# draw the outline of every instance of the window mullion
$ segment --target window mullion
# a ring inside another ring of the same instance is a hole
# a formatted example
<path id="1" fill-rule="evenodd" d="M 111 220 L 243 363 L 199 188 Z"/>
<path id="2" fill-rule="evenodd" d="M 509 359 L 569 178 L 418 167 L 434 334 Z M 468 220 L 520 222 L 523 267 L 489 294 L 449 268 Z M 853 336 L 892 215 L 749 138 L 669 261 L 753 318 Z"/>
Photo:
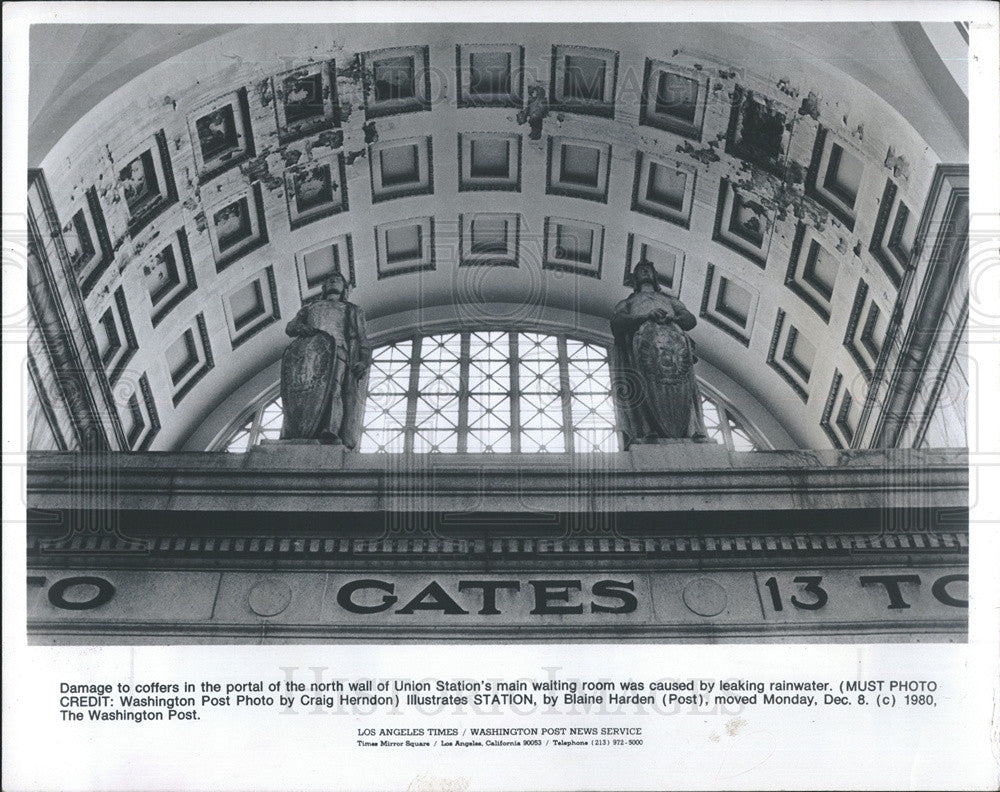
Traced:
<path id="1" fill-rule="evenodd" d="M 568 348 L 565 336 L 559 336 L 557 340 L 559 383 L 561 399 L 564 437 L 565 441 L 565 451 L 571 453 L 575 451 L 575 442 L 572 418 L 570 385 L 568 369 Z"/>
<path id="2" fill-rule="evenodd" d="M 470 333 L 462 333 L 460 337 L 460 363 L 458 425 L 457 449 L 458 453 L 467 453 L 468 449 L 469 421 L 469 387 L 470 377 L 469 373 L 470 359 Z"/>
<path id="3" fill-rule="evenodd" d="M 727 450 L 732 450 L 735 448 L 729 424 L 730 419 L 728 410 L 722 405 L 717 402 L 717 410 L 720 415 L 720 427 L 724 442 Z"/>
<path id="4" fill-rule="evenodd" d="M 512 331 L 509 335 L 510 396 L 510 409 L 511 453 L 520 453 L 521 449 L 520 426 L 520 410 L 519 359 L 518 334 Z"/>
<path id="5" fill-rule="evenodd" d="M 262 418 L 264 410 L 267 405 L 266 401 L 258 406 L 254 413 L 250 433 L 248 440 L 248 449 L 259 443 L 261 436 L 261 430 Z"/>
<path id="6" fill-rule="evenodd" d="M 413 453 L 415 441 L 416 404 L 419 384 L 419 372 L 422 356 L 422 337 L 417 337 L 413 339 L 411 363 L 407 393 L 406 411 L 407 409 L 404 437 L 404 453 Z"/>

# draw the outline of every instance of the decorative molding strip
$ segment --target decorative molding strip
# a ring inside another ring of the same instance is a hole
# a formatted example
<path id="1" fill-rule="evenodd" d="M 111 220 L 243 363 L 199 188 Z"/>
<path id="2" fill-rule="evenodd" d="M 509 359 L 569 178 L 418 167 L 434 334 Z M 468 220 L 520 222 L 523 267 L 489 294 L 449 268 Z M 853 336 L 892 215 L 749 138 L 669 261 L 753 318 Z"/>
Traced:
<path id="1" fill-rule="evenodd" d="M 804 403 L 808 402 L 809 394 L 784 368 L 776 359 L 776 354 L 786 314 L 780 307 L 777 311 L 776 318 L 767 356 L 767 364 L 788 384 Z"/>
<path id="2" fill-rule="evenodd" d="M 840 449 L 844 447 L 842 441 L 830 425 L 830 421 L 835 403 L 840 390 L 843 376 L 839 370 L 835 370 L 820 422 L 821 427 L 835 448 Z"/>
<path id="3" fill-rule="evenodd" d="M 499 558 L 552 560 L 583 556 L 608 559 L 715 558 L 732 562 L 751 561 L 758 567 L 764 557 L 769 560 L 810 555 L 831 557 L 889 551 L 906 553 L 964 555 L 968 552 L 969 536 L 963 531 L 917 533 L 678 536 L 643 538 L 612 536 L 589 538 L 384 538 L 370 539 L 348 538 L 249 536 L 162 536 L 143 538 L 84 535 L 55 541 L 35 534 L 28 537 L 27 553 L 33 564 L 45 563 L 47 559 L 65 567 L 66 555 L 141 558 L 144 563 L 154 559 L 295 559 L 370 560 L 396 556 L 480 560 L 484 558 Z M 861 564 L 872 559 L 858 559 Z"/>
<path id="4" fill-rule="evenodd" d="M 108 376 L 108 381 L 112 387 L 116 384 L 121 375 L 139 348 L 130 316 L 123 288 L 119 286 L 114 293 L 114 297 L 125 338 L 125 352 L 121 356 Z"/>
<path id="5" fill-rule="evenodd" d="M 868 284 L 860 278 L 852 307 L 843 343 L 866 380 L 870 383 L 872 376 L 872 371 L 871 367 L 857 348 L 856 335 L 862 311 L 866 301 L 869 289 Z"/>
<path id="6" fill-rule="evenodd" d="M 91 187 L 86 192 L 86 199 L 96 232 L 101 253 L 101 257 L 84 279 L 80 287 L 84 298 L 88 297 L 113 260 L 114 255 L 103 211 L 95 187 Z"/>
<path id="7" fill-rule="evenodd" d="M 161 427 L 155 400 L 149 383 L 147 374 L 144 371 L 139 380 L 140 389 L 145 404 L 150 423 L 148 430 L 139 446 L 138 451 L 146 451 L 154 440 Z"/>
<path id="8" fill-rule="evenodd" d="M 180 402 L 193 388 L 214 366 L 214 360 L 203 312 L 196 315 L 196 322 L 201 340 L 205 358 L 198 371 L 185 382 L 173 395 L 173 404 L 175 408 Z"/>
<path id="9" fill-rule="evenodd" d="M 114 402 L 110 384 L 102 363 L 72 267 L 61 234 L 61 229 L 43 172 L 39 169 L 30 169 L 29 174 L 28 228 L 29 255 L 28 294 L 36 326 L 40 328 L 52 367 L 58 377 L 59 389 L 76 428 L 80 447 L 84 450 L 107 450 L 127 448 L 126 438 Z M 63 280 L 67 284 L 68 300 L 62 294 L 46 240 L 51 240 Z M 105 409 L 99 408 L 95 390 L 100 393 Z M 86 356 L 76 342 L 81 337 Z M 40 222 L 45 222 L 47 234 L 42 233 Z M 91 376 L 96 380 L 97 388 L 92 387 Z M 68 310 L 71 305 L 75 322 Z M 105 425 L 105 415 L 110 426 Z"/>
<path id="10" fill-rule="evenodd" d="M 926 273 L 912 304 L 910 297 L 917 265 L 905 273 L 879 363 L 875 372 L 860 426 L 864 429 L 875 406 L 876 397 L 881 406 L 869 444 L 874 447 L 895 447 L 910 419 L 914 399 L 926 374 L 925 367 L 943 317 L 943 308 L 956 284 L 966 280 L 969 218 L 968 165 L 938 165 L 916 234 L 911 262 L 916 265 L 927 255 Z M 888 350 L 895 349 L 903 310 L 909 304 L 913 305 L 911 317 L 895 358 L 895 367 L 889 374 Z M 884 392 L 880 386 L 887 373 L 889 378 Z"/>
<path id="11" fill-rule="evenodd" d="M 887 179 L 881 201 L 869 247 L 869 251 L 880 265 L 892 284 L 899 290 L 902 280 L 901 272 L 905 273 L 909 263 L 905 261 L 893 262 L 885 252 L 884 246 L 889 217 L 896 199 L 897 187 L 891 179 Z"/>

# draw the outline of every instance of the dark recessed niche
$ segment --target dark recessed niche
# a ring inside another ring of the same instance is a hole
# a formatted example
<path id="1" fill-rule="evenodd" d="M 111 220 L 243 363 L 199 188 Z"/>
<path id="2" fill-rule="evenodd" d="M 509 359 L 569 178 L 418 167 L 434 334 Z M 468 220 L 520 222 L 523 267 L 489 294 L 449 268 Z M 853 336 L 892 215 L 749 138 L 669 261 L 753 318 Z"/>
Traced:
<path id="1" fill-rule="evenodd" d="M 767 357 L 767 363 L 792 389 L 804 403 L 808 402 L 809 394 L 805 386 L 811 373 L 811 360 L 807 366 L 802 359 L 802 350 L 796 351 L 800 335 L 798 330 L 785 322 L 786 316 L 785 312 L 779 308 L 777 314 Z M 779 357 L 779 345 L 781 350 Z M 804 371 L 805 377 L 801 376 Z"/>
<path id="2" fill-rule="evenodd" d="M 524 48 L 518 45 L 477 45 L 456 45 L 457 106 L 461 108 L 484 107 L 520 107 L 522 102 L 524 71 Z"/>
<path id="3" fill-rule="evenodd" d="M 203 313 L 199 313 L 195 318 L 195 324 L 188 328 L 165 350 L 166 364 L 175 390 L 172 399 L 175 407 L 215 365 Z"/>
<path id="4" fill-rule="evenodd" d="M 661 61 L 654 61 L 646 58 L 642 94 L 640 105 L 640 124 L 651 126 L 684 137 L 697 140 L 701 138 L 707 98 L 708 79 L 704 75 Z"/>
<path id="5" fill-rule="evenodd" d="M 714 265 L 709 262 L 707 270 L 699 315 L 708 322 L 748 348 L 755 319 L 758 297 L 748 286 L 739 282 L 731 275 L 725 275 L 718 271 Z"/>
<path id="6" fill-rule="evenodd" d="M 78 281 L 84 298 L 88 297 L 101 277 L 107 270 L 113 258 L 113 253 L 103 211 L 95 186 L 86 191 L 86 208 L 76 214 L 82 213 L 82 217 L 86 224 L 88 233 L 92 232 L 96 236 L 97 248 L 90 257 L 80 259 L 76 269 Z"/>
<path id="7" fill-rule="evenodd" d="M 839 270 L 837 259 L 833 256 L 814 238 L 807 238 L 807 230 L 804 224 L 798 223 L 785 278 L 785 285 L 813 310 L 825 323 L 829 323 L 831 312 L 831 302 Z"/>
<path id="8" fill-rule="evenodd" d="M 309 223 L 347 210 L 348 206 L 346 187 L 346 172 L 343 155 L 339 153 L 336 157 L 322 161 L 312 161 L 288 169 L 285 174 L 286 195 L 291 229 L 295 230 Z"/>
<path id="9" fill-rule="evenodd" d="M 373 203 L 416 195 L 432 194 L 434 189 L 433 176 L 433 155 L 432 140 L 429 136 L 381 142 L 369 147 L 369 163 L 370 183 Z"/>
<path id="10" fill-rule="evenodd" d="M 826 209 L 850 231 L 854 231 L 855 219 L 854 208 L 860 191 L 863 172 L 863 161 L 856 155 L 846 150 L 844 145 L 831 139 L 827 129 L 822 126 L 818 129 L 805 185 L 806 195 Z"/>
<path id="11" fill-rule="evenodd" d="M 277 75 L 273 78 L 275 114 L 279 137 L 282 142 L 288 142 L 332 128 L 339 127 L 341 120 L 336 81 L 336 62 L 332 61 L 314 63 Z"/>
<path id="12" fill-rule="evenodd" d="M 618 65 L 618 51 L 562 45 L 553 47 L 549 100 L 553 108 L 568 112 L 614 118 L 615 100 Z"/>
<path id="13" fill-rule="evenodd" d="M 133 238 L 154 219 L 169 207 L 177 203 L 177 193 L 165 133 L 162 129 L 154 135 L 147 148 L 143 148 L 118 169 L 116 176 L 121 194 L 129 213 L 128 231 Z"/>
<path id="14" fill-rule="evenodd" d="M 890 323 L 873 299 L 868 284 L 861 278 L 856 291 L 843 342 L 845 347 L 866 380 L 870 381 L 879 362 L 886 332 Z"/>
<path id="15" fill-rule="evenodd" d="M 435 270 L 434 247 L 434 221 L 432 217 L 421 217 L 387 223 L 376 227 L 377 270 L 379 279 L 417 272 Z"/>
<path id="16" fill-rule="evenodd" d="M 897 188 L 891 179 L 887 179 L 880 203 L 871 240 L 869 246 L 870 251 L 894 287 L 898 289 L 909 266 L 916 220 L 911 214 L 908 206 L 901 199 L 897 199 Z"/>
<path id="17" fill-rule="evenodd" d="M 367 52 L 360 56 L 363 76 L 366 114 L 369 119 L 394 114 L 431 110 L 430 95 L 429 49 L 425 46 L 413 46 L 387 49 Z"/>
<path id="18" fill-rule="evenodd" d="M 201 182 L 215 177 L 254 156 L 255 150 L 250 120 L 247 92 L 244 87 L 221 98 L 194 114 L 191 125 L 195 144 L 195 158 Z"/>
<path id="19" fill-rule="evenodd" d="M 268 236 L 264 218 L 263 198 L 260 183 L 258 182 L 243 189 L 231 198 L 212 208 L 208 213 L 210 236 L 216 261 L 216 270 L 221 272 L 239 258 L 267 243 Z"/>
<path id="20" fill-rule="evenodd" d="M 608 143 L 559 137 L 550 137 L 547 156 L 547 193 L 603 202 L 607 201 L 609 185 L 609 169 L 611 157 L 611 147 Z"/>
<path id="21" fill-rule="evenodd" d="M 685 228 L 689 228 L 696 180 L 696 171 L 686 166 L 683 167 L 671 161 L 659 160 L 647 153 L 640 151 L 636 153 L 636 162 L 631 209 L 635 211 L 677 224 Z"/>
<path id="22" fill-rule="evenodd" d="M 153 261 L 145 267 L 146 282 L 153 310 L 151 320 L 154 328 L 189 295 L 196 291 L 197 285 L 186 232 L 183 227 L 177 230 L 175 239 L 155 255 Z"/>
<path id="23" fill-rule="evenodd" d="M 233 351 L 280 318 L 277 290 L 273 267 L 269 266 L 229 294 L 225 301 L 225 313 L 229 327 L 231 346 Z"/>
<path id="24" fill-rule="evenodd" d="M 119 286 L 114 292 L 112 304 L 108 306 L 96 321 L 91 324 L 92 336 L 98 356 L 102 363 L 110 385 L 114 386 L 137 351 L 138 345 L 123 288 Z"/>
<path id="25" fill-rule="evenodd" d="M 460 257 L 459 266 L 497 266 L 518 267 L 521 216 L 516 214 L 478 213 L 469 215 L 465 214 L 459 216 L 459 243 Z"/>
<path id="26" fill-rule="evenodd" d="M 844 447 L 844 442 L 834 429 L 831 423 L 834 408 L 839 395 L 843 376 L 839 370 L 835 370 L 831 385 L 820 421 L 820 425 L 824 432 L 827 436 L 834 448 L 840 449 Z"/>
<path id="27" fill-rule="evenodd" d="M 569 272 L 599 279 L 601 275 L 604 235 L 603 226 L 583 221 L 550 217 L 546 219 L 544 238 L 545 256 L 543 260 L 543 269 Z"/>
<path id="28" fill-rule="evenodd" d="M 521 178 L 521 136 L 516 134 L 478 133 L 463 133 L 458 136 L 458 157 L 459 191 L 477 191 L 484 190 L 507 191 L 519 191 Z"/>
<path id="29" fill-rule="evenodd" d="M 789 123 L 784 111 L 774 106 L 770 100 L 740 86 L 735 86 L 727 135 L 726 152 L 776 174 L 781 174 L 787 152 L 786 127 Z"/>

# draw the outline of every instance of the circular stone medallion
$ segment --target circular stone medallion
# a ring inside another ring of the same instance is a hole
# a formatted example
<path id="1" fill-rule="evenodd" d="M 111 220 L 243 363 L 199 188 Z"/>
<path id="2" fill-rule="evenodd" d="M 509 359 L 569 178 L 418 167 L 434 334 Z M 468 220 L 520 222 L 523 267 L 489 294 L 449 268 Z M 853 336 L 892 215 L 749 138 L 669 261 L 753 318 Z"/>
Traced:
<path id="1" fill-rule="evenodd" d="M 708 578 L 699 578 L 689 582 L 685 587 L 682 596 L 684 603 L 689 610 L 698 615 L 706 617 L 711 617 L 719 614 L 725 609 L 728 603 L 728 598 L 724 589 L 716 582 Z"/>
<path id="2" fill-rule="evenodd" d="M 292 593 L 288 585 L 279 580 L 268 578 L 257 583 L 250 591 L 248 595 L 248 605 L 255 614 L 267 617 L 279 614 L 287 608 L 291 600 Z"/>

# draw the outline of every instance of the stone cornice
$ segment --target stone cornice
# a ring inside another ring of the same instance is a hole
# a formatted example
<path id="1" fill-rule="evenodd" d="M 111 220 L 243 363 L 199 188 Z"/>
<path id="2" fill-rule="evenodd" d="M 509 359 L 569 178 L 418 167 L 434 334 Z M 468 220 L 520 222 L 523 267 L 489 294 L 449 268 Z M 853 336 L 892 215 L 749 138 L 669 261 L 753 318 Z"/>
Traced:
<path id="1" fill-rule="evenodd" d="M 280 445 L 259 447 L 246 454 L 110 453 L 99 457 L 63 452 L 29 453 L 27 499 L 31 508 L 251 512 L 558 512 L 562 513 L 965 508 L 968 503 L 968 462 L 965 450 L 792 451 L 729 453 L 717 446 L 679 445 L 637 447 L 628 452 L 599 455 L 391 455 L 345 454 L 337 447 Z"/>

